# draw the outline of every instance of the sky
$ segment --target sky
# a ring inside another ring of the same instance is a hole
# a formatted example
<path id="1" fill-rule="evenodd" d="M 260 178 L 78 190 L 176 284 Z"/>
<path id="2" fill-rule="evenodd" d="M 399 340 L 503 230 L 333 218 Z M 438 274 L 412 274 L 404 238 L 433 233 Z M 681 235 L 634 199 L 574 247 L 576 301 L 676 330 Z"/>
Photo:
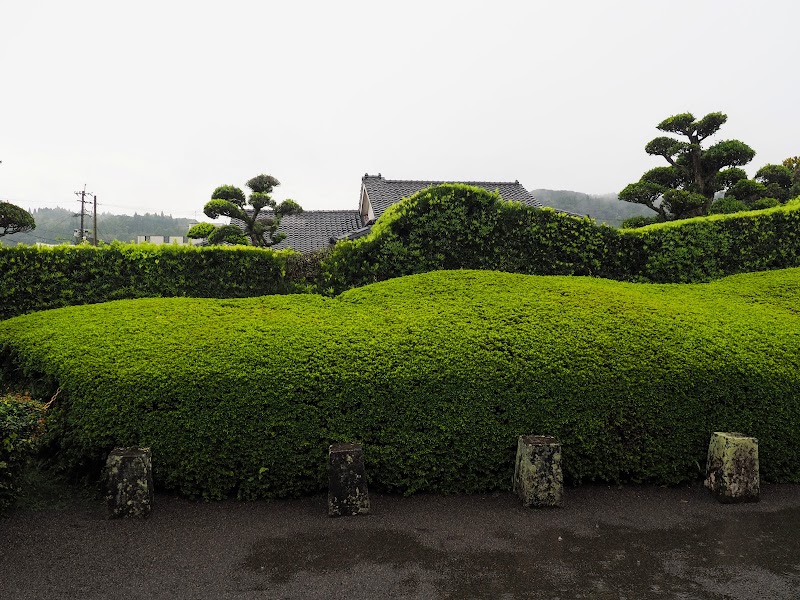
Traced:
<path id="1" fill-rule="evenodd" d="M 528 189 L 566 189 L 590 193 L 615 193 L 664 160 L 644 153 L 645 143 L 660 134 L 655 125 L 673 114 L 724 112 L 729 120 L 713 140 L 740 139 L 757 152 L 747 171 L 800 154 L 800 79 L 796 73 L 800 3 L 795 0 L 551 1 L 271 1 L 140 0 L 132 3 L 79 0 L 0 0 L 0 198 L 28 209 L 59 206 L 79 209 L 75 191 L 84 189 L 97 195 L 100 211 L 121 214 L 156 212 L 203 220 L 202 207 L 219 184 L 243 185 L 253 176 L 265 172 L 280 180 L 274 199 L 292 198 L 306 209 L 357 209 L 362 175 L 380 173 L 388 179 L 518 181 Z"/>

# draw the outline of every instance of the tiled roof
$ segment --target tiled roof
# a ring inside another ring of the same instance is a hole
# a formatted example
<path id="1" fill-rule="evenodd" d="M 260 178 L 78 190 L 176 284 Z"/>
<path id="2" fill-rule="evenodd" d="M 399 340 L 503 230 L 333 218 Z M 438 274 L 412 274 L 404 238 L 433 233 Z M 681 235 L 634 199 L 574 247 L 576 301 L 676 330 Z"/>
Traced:
<path id="1" fill-rule="evenodd" d="M 362 179 L 362 183 L 367 192 L 376 220 L 391 205 L 425 188 L 445 183 L 462 183 L 486 189 L 491 192 L 497 191 L 504 200 L 517 201 L 538 208 L 543 208 L 542 204 L 523 187 L 518 181 L 510 182 L 463 182 L 400 180 L 392 180 L 384 179 L 380 174 L 376 176 L 366 174 Z"/>
<path id="2" fill-rule="evenodd" d="M 276 249 L 290 248 L 305 253 L 325 248 L 338 239 L 355 239 L 369 233 L 371 226 L 363 221 L 358 210 L 324 210 L 322 211 L 306 211 L 297 215 L 290 215 L 283 218 L 279 230 L 288 235 L 283 241 L 272 247 Z M 433 181 L 386 180 L 380 174 L 376 176 L 366 175 L 361 179 L 377 219 L 389 206 L 427 187 L 449 182 Z M 517 181 L 513 182 L 456 182 L 480 187 L 492 192 L 497 191 L 504 200 L 519 201 L 532 207 L 543 208 L 542 204 Z M 264 211 L 258 216 L 265 219 L 272 215 L 272 211 Z M 232 218 L 231 223 L 244 229 L 243 222 Z M 583 216 L 566 213 L 575 216 Z"/>
<path id="3" fill-rule="evenodd" d="M 313 210 L 294 215 L 288 215 L 282 218 L 279 231 L 285 233 L 287 237 L 271 248 L 278 249 L 291 248 L 300 252 L 306 253 L 325 248 L 331 243 L 331 238 L 336 239 L 362 227 L 363 224 L 358 210 Z M 264 211 L 258 216 L 265 219 L 272 215 L 272 211 Z M 243 223 L 236 219 L 231 219 L 231 223 L 243 228 Z"/>

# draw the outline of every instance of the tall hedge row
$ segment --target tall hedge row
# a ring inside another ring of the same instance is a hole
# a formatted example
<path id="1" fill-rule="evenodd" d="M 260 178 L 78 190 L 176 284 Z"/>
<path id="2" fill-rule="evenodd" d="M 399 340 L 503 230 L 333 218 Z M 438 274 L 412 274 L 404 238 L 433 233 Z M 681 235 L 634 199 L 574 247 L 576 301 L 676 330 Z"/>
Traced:
<path id="1" fill-rule="evenodd" d="M 618 280 L 657 282 L 704 282 L 735 273 L 800 266 L 800 199 L 772 209 L 674 222 L 632 230 L 617 230 L 582 219 L 501 200 L 498 195 L 465 185 L 450 184 L 423 190 L 387 209 L 366 238 L 340 243 L 330 251 L 310 255 L 253 248 L 163 246 L 114 244 L 103 248 L 64 246 L 52 248 L 0 247 L 0 319 L 49 308 L 127 298 L 189 296 L 226 298 L 314 291 L 328 295 L 394 277 L 444 269 L 480 269 L 543 275 L 590 275 Z"/>
<path id="2" fill-rule="evenodd" d="M 241 297 L 309 290 L 308 278 L 298 254 L 245 247 L 208 247 L 115 244 L 100 247 L 80 246 L 35 247 L 27 246 L 0 247 L 0 319 L 40 310 L 78 304 L 95 303 L 126 298 L 187 296 L 194 297 Z"/>
<path id="3" fill-rule="evenodd" d="M 766 210 L 672 222 L 633 230 L 618 230 L 583 219 L 501 200 L 497 194 L 465 185 L 449 184 L 425 189 L 389 208 L 364 238 L 338 244 L 323 262 L 324 289 L 331 293 L 395 277 L 442 269 L 488 269 L 539 275 L 591 275 L 618 280 L 660 282 L 702 282 L 737 273 L 800 266 L 800 198 L 788 204 Z"/>
<path id="4" fill-rule="evenodd" d="M 0 359 L 6 377 L 62 388 L 47 425 L 58 456 L 73 468 L 99 471 L 107 452 L 116 445 L 151 445 L 157 485 L 191 496 L 248 498 L 288 496 L 325 489 L 327 444 L 338 441 L 363 442 L 370 485 L 377 490 L 472 492 L 509 488 L 518 434 L 555 434 L 561 441 L 568 480 L 679 482 L 699 476 L 712 430 L 743 431 L 759 437 L 762 475 L 766 480 L 800 482 L 800 310 L 800 269 L 734 276 L 704 285 L 633 284 L 586 277 L 538 277 L 483 271 L 443 271 L 396 279 L 349 291 L 336 298 L 302 295 L 220 300 L 179 298 L 123 301 L 37 313 L 0 322 Z"/>
<path id="5" fill-rule="evenodd" d="M 517 202 L 505 202 L 495 193 L 462 184 L 447 184 L 423 190 L 387 209 L 366 237 L 352 241 L 340 242 L 322 263 L 325 291 L 336 293 L 351 288 L 399 276 L 444 269 L 481 269 L 544 275 L 600 275 L 613 250 L 616 231 L 606 226 L 597 226 L 590 218 L 579 219 L 551 211 L 535 209 Z"/>
<path id="6" fill-rule="evenodd" d="M 800 197 L 785 205 L 763 210 L 705 217 L 653 225 L 639 229 L 623 230 L 619 237 L 621 250 L 618 271 L 624 279 L 665 283 L 685 283 L 709 281 L 732 274 L 800 266 Z"/>

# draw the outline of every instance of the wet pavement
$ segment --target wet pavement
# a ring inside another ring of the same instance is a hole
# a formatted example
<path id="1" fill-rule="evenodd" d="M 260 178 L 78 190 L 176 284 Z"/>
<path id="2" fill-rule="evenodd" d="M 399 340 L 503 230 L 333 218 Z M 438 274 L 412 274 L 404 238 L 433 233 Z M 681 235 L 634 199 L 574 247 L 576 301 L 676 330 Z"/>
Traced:
<path id="1" fill-rule="evenodd" d="M 39 511 L 17 510 L 0 523 L 0 598 L 442 598 L 510 598 L 561 599 L 581 598 L 778 599 L 800 597 L 800 486 L 764 485 L 759 504 L 720 505 L 700 486 L 673 488 L 627 486 L 622 488 L 589 485 L 567 489 L 563 508 L 526 510 L 512 494 L 396 497 L 371 494 L 371 516 L 328 519 L 325 496 L 273 502 L 196 503 L 169 496 L 157 496 L 152 517 L 143 521 L 108 521 L 103 504 L 85 500 L 59 508 Z"/>

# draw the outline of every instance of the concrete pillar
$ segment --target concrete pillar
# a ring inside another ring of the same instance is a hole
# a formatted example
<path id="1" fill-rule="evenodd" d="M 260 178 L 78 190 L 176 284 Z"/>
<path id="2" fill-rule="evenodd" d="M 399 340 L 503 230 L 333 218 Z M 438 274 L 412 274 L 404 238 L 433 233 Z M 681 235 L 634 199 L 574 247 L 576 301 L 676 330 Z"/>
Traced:
<path id="1" fill-rule="evenodd" d="M 563 499 L 563 476 L 561 462 L 561 445 L 553 436 L 519 436 L 513 484 L 514 492 L 519 496 L 526 507 L 538 507 L 561 506 Z"/>
<path id="2" fill-rule="evenodd" d="M 328 513 L 331 517 L 369 514 L 370 509 L 362 448 L 358 444 L 339 443 L 329 446 L 329 478 Z"/>
<path id="3" fill-rule="evenodd" d="M 760 484 L 758 450 L 758 442 L 756 438 L 733 432 L 714 432 L 711 437 L 708 453 L 705 485 L 719 501 L 724 503 L 745 502 L 754 502 L 759 500 Z"/>
<path id="4" fill-rule="evenodd" d="M 150 448 L 116 448 L 109 454 L 106 465 L 107 500 L 110 518 L 129 517 L 147 517 L 152 510 L 154 495 L 154 490 L 152 474 L 152 461 Z"/>

